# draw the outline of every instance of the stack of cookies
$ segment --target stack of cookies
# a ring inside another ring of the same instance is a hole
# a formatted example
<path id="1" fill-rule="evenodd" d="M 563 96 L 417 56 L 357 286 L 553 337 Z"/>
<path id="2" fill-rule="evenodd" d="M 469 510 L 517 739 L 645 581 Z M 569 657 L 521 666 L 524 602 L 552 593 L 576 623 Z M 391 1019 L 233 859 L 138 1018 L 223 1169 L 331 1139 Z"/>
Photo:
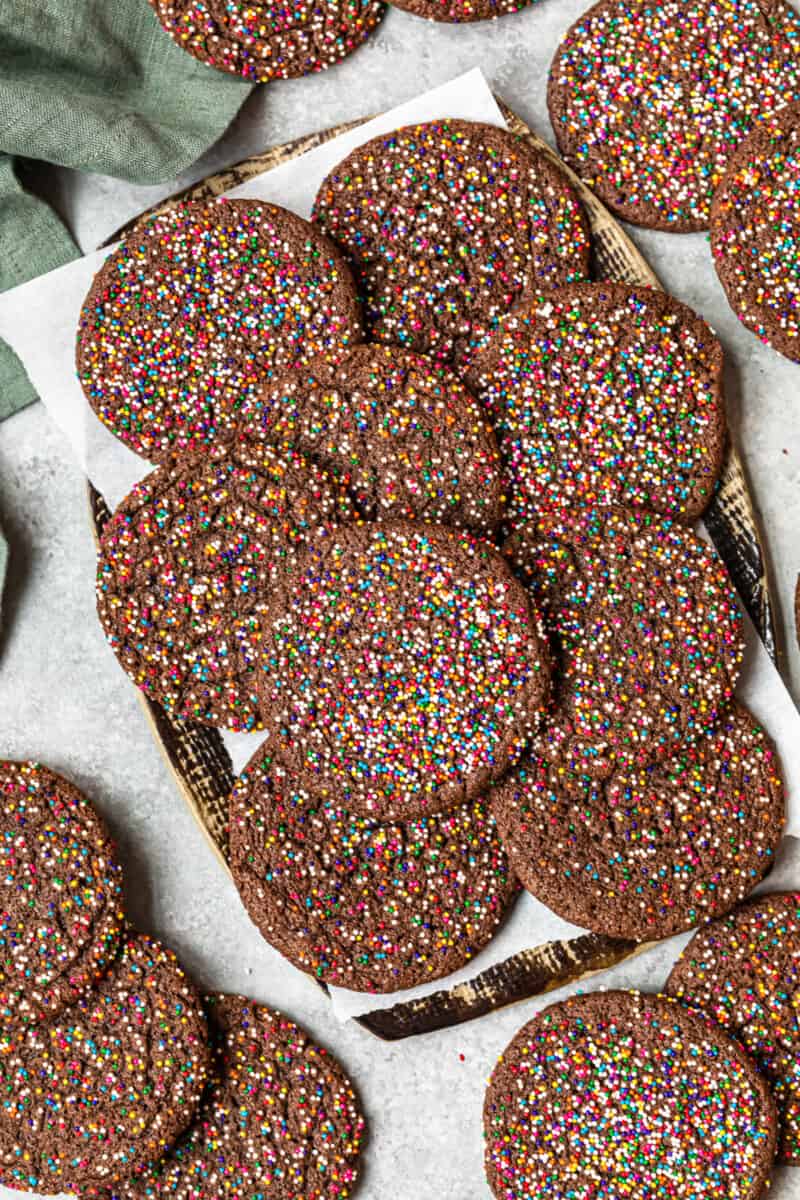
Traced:
<path id="1" fill-rule="evenodd" d="M 523 885 L 555 911 L 587 929 L 642 941 L 660 938 L 731 910 L 770 869 L 783 828 L 783 797 L 775 751 L 753 717 L 732 699 L 744 650 L 738 603 L 720 560 L 690 526 L 712 497 L 726 443 L 721 347 L 709 327 L 687 307 L 654 290 L 589 282 L 590 238 L 580 202 L 557 166 L 502 129 L 450 119 L 396 130 L 358 147 L 321 183 L 311 223 L 257 200 L 180 205 L 143 221 L 106 262 L 85 302 L 78 334 L 78 372 L 93 410 L 117 436 L 158 465 L 121 504 L 103 532 L 98 571 L 98 611 L 111 647 L 137 685 L 175 717 L 264 737 L 231 794 L 230 864 L 244 903 L 266 938 L 294 963 L 323 982 L 365 991 L 390 992 L 447 975 L 487 944 Z"/>
<path id="2" fill-rule="evenodd" d="M 0 1183 L 16 1190 L 135 1200 L 147 1196 L 174 1195 L 214 1200 L 222 1194 L 253 1195 L 260 1189 L 290 1199 L 340 1200 L 349 1195 L 357 1175 L 364 1124 L 352 1086 L 333 1058 L 283 1015 L 233 995 L 201 998 L 169 950 L 127 926 L 121 906 L 121 871 L 105 826 L 87 799 L 65 780 L 37 763 L 1 762 L 2 885 L 0 963 Z"/>

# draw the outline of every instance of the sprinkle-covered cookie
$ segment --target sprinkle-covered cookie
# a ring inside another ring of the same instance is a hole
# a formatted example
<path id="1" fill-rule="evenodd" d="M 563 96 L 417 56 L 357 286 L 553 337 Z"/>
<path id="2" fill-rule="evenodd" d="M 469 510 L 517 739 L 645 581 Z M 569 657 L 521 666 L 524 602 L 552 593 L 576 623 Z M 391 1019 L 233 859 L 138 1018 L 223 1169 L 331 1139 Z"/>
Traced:
<path id="1" fill-rule="evenodd" d="M 604 781 L 562 770 L 533 755 L 490 793 L 492 810 L 514 870 L 528 890 L 565 919 L 598 933 L 641 941 L 667 937 L 727 911 L 748 894 L 770 869 L 783 832 L 784 802 L 779 760 L 768 738 L 747 711 L 736 704 L 724 713 L 717 730 L 664 762 L 649 767 L 621 769 Z"/>
<path id="2" fill-rule="evenodd" d="M 213 452 L 201 451 L 173 458 L 137 484 L 106 525 L 100 543 L 97 577 L 98 615 L 111 646 L 130 678 L 150 697 L 178 716 L 235 730 L 247 730 L 260 726 L 255 680 L 260 621 L 272 589 L 292 571 L 303 547 L 329 535 L 331 522 L 356 515 L 348 498 L 320 469 L 294 453 L 285 455 L 263 440 L 238 437 Z"/>
<path id="3" fill-rule="evenodd" d="M 285 1015 L 243 997 L 220 995 L 206 998 L 213 1057 L 211 1077 L 199 1111 L 188 1131 L 152 1170 L 109 1193 L 109 1200 L 149 1200 L 168 1196 L 173 1200 L 260 1200 L 345 1200 L 352 1195 L 359 1175 L 366 1125 L 354 1087 L 335 1058 Z"/>
<path id="4" fill-rule="evenodd" d="M 321 4 L 305 0 L 287 7 L 275 0 L 149 0 L 163 27 L 181 48 L 208 65 L 257 83 L 306 75 L 334 65 L 363 43 L 381 19 L 385 6 L 378 0 L 322 0 Z"/>
<path id="5" fill-rule="evenodd" d="M 707 229 L 712 198 L 734 153 L 752 127 L 786 103 L 800 98 L 800 18 L 784 0 L 600 0 L 568 30 L 551 65 L 548 92 L 551 121 L 562 156 L 615 213 L 638 225 L 679 232 Z"/>
<path id="6" fill-rule="evenodd" d="M 629 1197 L 643 1200 L 758 1200 L 770 1177 L 776 1134 L 776 1113 L 767 1086 L 740 1047 L 711 1023 L 664 997 L 612 991 L 576 996 L 548 1007 L 520 1030 L 500 1057 L 491 1077 L 484 1104 L 485 1160 L 489 1184 L 498 1200 L 621 1200 Z"/>
<path id="7" fill-rule="evenodd" d="M 267 437 L 281 447 L 313 459 L 335 479 L 346 484 L 366 519 L 419 519 L 491 533 L 499 523 L 503 510 L 504 485 L 496 442 L 475 399 L 448 369 L 437 365 L 429 358 L 379 344 L 354 347 L 332 370 L 324 363 L 288 375 L 263 389 L 241 410 L 240 432 Z"/>
<path id="8" fill-rule="evenodd" d="M 264 622 L 259 683 L 262 716 L 276 746 L 281 742 L 305 785 L 315 796 L 375 821 L 412 820 L 479 797 L 491 781 L 502 775 L 538 722 L 547 697 L 550 664 L 527 595 L 494 548 L 441 526 L 400 523 L 341 527 L 331 539 L 308 553 L 285 597 L 277 597 L 270 623 Z"/>
<path id="9" fill-rule="evenodd" d="M 272 375 L 303 366 L 319 355 L 337 356 L 344 347 L 361 339 L 361 317 L 353 280 L 340 252 L 317 229 L 283 208 L 253 200 L 186 202 L 142 221 L 111 254 L 95 278 L 81 313 L 77 342 L 77 373 L 89 402 L 101 420 L 132 449 L 157 462 L 171 451 L 204 447 L 229 430 L 242 400 Z"/>
<path id="10" fill-rule="evenodd" d="M 103 822 L 85 797 L 65 780 L 38 763 L 0 761 L 0 1017 L 4 1023 L 24 1023 L 51 1018 L 89 989 L 114 960 L 121 938 L 124 920 L 121 908 L 122 876 L 114 848 Z"/>
<path id="11" fill-rule="evenodd" d="M 557 504 L 640 506 L 687 520 L 699 514 L 708 503 L 721 466 L 725 435 L 725 417 L 722 393 L 722 346 L 704 321 L 683 304 L 654 289 L 604 283 L 571 285 L 509 315 L 471 363 L 466 382 L 485 405 L 497 431 L 509 479 L 509 524 L 515 528 Z"/>
<path id="12" fill-rule="evenodd" d="M 778 1162 L 800 1166 L 800 1032 L 798 1028 L 800 993 L 800 893 L 762 895 L 697 932 L 675 965 L 666 984 L 666 992 L 693 1007 L 702 1008 L 726 1030 L 742 1042 L 769 1083 L 778 1108 L 779 1124 Z"/>
<path id="13" fill-rule="evenodd" d="M 533 0 L 390 0 L 393 7 L 399 8 L 425 19 L 449 23 L 465 23 L 492 19 L 519 11 L 530 4 Z"/>
<path id="14" fill-rule="evenodd" d="M 461 967 L 489 941 L 519 891 L 486 804 L 481 798 L 414 821 L 372 824 L 316 797 L 299 783 L 295 773 L 262 749 L 238 779 L 231 798 L 230 853 L 232 871 L 244 905 L 265 938 L 304 971 L 329 984 L 367 992 L 391 992 L 442 977 Z"/>
<path id="15" fill-rule="evenodd" d="M 590 238 L 580 204 L 569 182 L 553 163 L 504 129 L 479 123 L 448 120 L 404 127 L 370 141 L 355 150 L 332 171 L 318 189 L 313 218 L 348 253 L 363 294 L 367 322 L 375 339 L 428 353 L 439 361 L 461 360 L 472 341 L 514 306 L 569 281 L 587 277 Z"/>
<path id="16" fill-rule="evenodd" d="M 756 336 L 793 361 L 800 362 L 800 128 L 800 106 L 794 106 L 772 116 L 745 140 L 732 157 L 726 176 L 715 194 L 711 212 L 711 245 L 716 269 L 730 304 L 739 318 Z"/>
<path id="17" fill-rule="evenodd" d="M 83 998 L 49 1022 L 15 1030 L 5 1025 L 0 1031 L 0 1183 L 17 1190 L 99 1196 L 116 1183 L 148 1167 L 187 1128 L 197 1111 L 208 1068 L 207 1026 L 197 995 L 171 953 L 157 942 L 138 934 L 130 934 L 109 973 Z"/>
<path id="18" fill-rule="evenodd" d="M 737 597 L 717 553 L 689 528 L 662 517 L 631 510 L 574 511 L 548 515 L 511 538 L 505 549 L 542 610 L 558 664 L 551 719 L 537 738 L 537 748 L 543 756 L 597 776 L 609 774 L 616 763 L 633 762 L 643 765 L 667 756 L 710 731 L 732 696 L 743 658 L 742 622 Z"/>

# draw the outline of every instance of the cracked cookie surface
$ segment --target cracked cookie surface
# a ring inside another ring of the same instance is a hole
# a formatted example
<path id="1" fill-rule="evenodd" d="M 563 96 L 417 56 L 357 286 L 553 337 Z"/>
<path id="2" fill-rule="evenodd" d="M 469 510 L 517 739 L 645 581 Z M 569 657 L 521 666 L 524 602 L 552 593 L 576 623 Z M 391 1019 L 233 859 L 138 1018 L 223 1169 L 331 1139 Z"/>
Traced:
<path id="1" fill-rule="evenodd" d="M 153 939 L 130 933 L 109 972 L 86 996 L 51 1021 L 16 1031 L 5 1026 L 0 1035 L 0 1092 L 4 1099 L 0 1114 L 0 1182 L 14 1189 L 47 1193 L 74 1192 L 81 1196 L 103 1196 L 108 1187 L 145 1169 L 188 1127 L 198 1108 L 208 1069 L 207 1027 L 198 996 L 170 952 Z"/>
<path id="2" fill-rule="evenodd" d="M 588 274 L 589 237 L 585 217 L 569 181 L 547 158 L 504 129 L 480 123 L 450 120 L 404 127 L 365 143 L 336 166 L 322 183 L 316 197 L 313 219 L 348 254 L 362 294 L 366 323 L 374 339 L 420 351 L 442 362 L 460 362 L 468 356 L 472 343 L 515 305 Z"/>
<path id="3" fill-rule="evenodd" d="M 122 873 L 107 828 L 86 797 L 67 781 L 38 763 L 0 761 L 0 1014 L 5 1023 L 14 1024 L 51 1018 L 89 989 L 114 960 L 125 927 L 122 909 Z"/>
<path id="4" fill-rule="evenodd" d="M 240 76 L 255 83 L 306 75 L 332 66 L 357 48 L 369 35 L 381 19 L 385 5 L 377 0 L 296 0 L 290 7 L 275 0 L 149 0 L 164 29 L 182 49 L 209 66 Z"/>
<path id="5" fill-rule="evenodd" d="M 740 1040 L 770 1084 L 778 1109 L 780 1124 L 778 1162 L 790 1165 L 800 1165 L 800 1030 L 798 1026 L 798 1004 L 800 1000 L 800 893 L 763 894 L 698 931 L 683 951 L 664 986 L 667 993 L 685 1003 L 704 1010 L 727 1031 Z"/>
<path id="6" fill-rule="evenodd" d="M 307 1032 L 278 1011 L 235 995 L 212 995 L 205 999 L 212 1050 L 212 1063 L 208 1085 L 194 1122 L 169 1152 L 148 1173 L 111 1192 L 105 1200 L 141 1200 L 168 1196 L 173 1200 L 218 1200 L 268 1196 L 273 1200 L 347 1200 L 358 1182 L 366 1125 L 354 1087 L 333 1055 L 314 1041 Z"/>
<path id="7" fill-rule="evenodd" d="M 795 362 L 800 362 L 800 219 L 797 200 L 800 189 L 800 106 L 794 105 L 770 117 L 743 142 L 733 156 L 723 182 L 715 194 L 711 214 L 711 246 L 716 269 L 731 307 L 743 323 L 762 341 Z"/>
<path id="8" fill-rule="evenodd" d="M 489 1184 L 498 1200 L 573 1200 L 593 1200 L 599 1188 L 609 1197 L 635 1196 L 640 1200 L 655 1200 L 667 1194 L 674 1200 L 758 1200 L 770 1178 L 777 1116 L 767 1086 L 741 1048 L 709 1020 L 664 997 L 611 991 L 575 996 L 545 1008 L 512 1039 L 493 1071 L 484 1101 L 485 1161 Z"/>
<path id="9" fill-rule="evenodd" d="M 356 516 L 349 498 L 320 469 L 297 454 L 283 454 L 264 441 L 239 437 L 212 450 L 174 457 L 137 484 L 106 524 L 100 542 L 97 576 L 97 602 L 99 618 L 115 655 L 139 688 L 176 716 L 239 731 L 260 727 L 256 679 L 261 622 L 273 589 L 291 573 L 304 546 L 330 536 L 333 522 Z"/>
<path id="10" fill-rule="evenodd" d="M 364 519 L 420 519 L 492 534 L 503 514 L 504 484 L 496 442 L 477 401 L 450 371 L 423 356 L 382 345 L 360 345 L 345 354 L 334 368 L 320 362 L 267 386 L 243 406 L 239 423 L 241 433 L 262 435 L 279 446 L 312 458 L 337 481 L 346 484 Z"/>
<path id="11" fill-rule="evenodd" d="M 599 776 L 610 774 L 616 764 L 653 762 L 706 735 L 730 701 L 741 667 L 744 649 L 741 613 L 736 595 L 719 556 L 688 527 L 654 514 L 619 509 L 590 511 L 574 510 L 546 515 L 510 538 L 504 549 L 539 606 L 550 637 L 556 669 L 550 716 L 534 743 L 538 753 L 552 761 L 559 759 L 570 769 Z"/>
<path id="12" fill-rule="evenodd" d="M 318 229 L 285 209 L 255 200 L 221 200 L 185 202 L 140 222 L 111 254 L 97 274 L 81 311 L 76 350 L 77 376 L 98 419 L 133 450 L 156 462 L 173 452 L 208 446 L 232 430 L 242 400 L 273 375 L 301 367 L 321 354 L 335 358 L 347 346 L 362 339 L 361 314 L 352 277 L 342 255 Z"/>
<path id="13" fill-rule="evenodd" d="M 343 811 L 302 786 L 292 770 L 263 750 L 256 755 L 236 782 L 231 799 L 231 868 L 244 905 L 265 938 L 301 969 L 328 984 L 358 991 L 388 993 L 440 978 L 460 968 L 489 942 L 519 891 L 485 799 L 478 799 L 413 821 L 373 823 Z"/>
<path id="14" fill-rule="evenodd" d="M 489 794 L 490 805 L 514 870 L 528 890 L 568 921 L 601 934 L 643 942 L 672 935 L 726 912 L 747 895 L 771 869 L 784 827 L 784 799 L 779 760 L 769 739 L 746 709 L 734 704 L 722 717 L 718 728 L 701 741 L 655 766 L 620 770 L 604 780 L 559 770 L 533 754 Z"/>
<path id="15" fill-rule="evenodd" d="M 410 820 L 478 797 L 492 780 L 502 775 L 540 719 L 549 687 L 549 661 L 527 593 L 492 546 L 442 526 L 394 522 L 380 525 L 342 526 L 326 545 L 310 551 L 263 626 L 259 688 L 262 715 L 274 748 L 289 757 L 301 780 L 317 796 L 371 820 Z"/>
<path id="16" fill-rule="evenodd" d="M 638 506 L 687 520 L 697 516 L 708 503 L 721 467 L 725 440 L 725 415 L 722 391 L 723 350 L 710 328 L 692 310 L 656 289 L 600 283 L 568 285 L 546 298 L 510 313 L 471 361 L 465 380 L 484 406 L 497 434 L 509 482 L 507 524 L 512 530 L 556 505 Z"/>

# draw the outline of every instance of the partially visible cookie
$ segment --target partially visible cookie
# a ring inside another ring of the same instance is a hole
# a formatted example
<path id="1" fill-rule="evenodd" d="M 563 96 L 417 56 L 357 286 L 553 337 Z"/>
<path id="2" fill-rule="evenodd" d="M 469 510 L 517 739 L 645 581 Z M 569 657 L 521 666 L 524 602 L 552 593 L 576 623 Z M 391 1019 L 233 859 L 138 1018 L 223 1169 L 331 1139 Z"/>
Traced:
<path id="1" fill-rule="evenodd" d="M 88 800 L 67 781 L 38 763 L 0 761 L 0 1016 L 6 1025 L 52 1018 L 90 989 L 109 967 L 117 952 L 125 922 L 121 908 L 122 872 L 105 825 Z"/>
<path id="2" fill-rule="evenodd" d="M 485 800 L 475 799 L 445 812 L 406 822 L 372 823 L 341 810 L 302 787 L 293 771 L 263 749 L 256 754 L 237 781 L 231 797 L 230 866 L 245 907 L 265 938 L 301 969 L 328 984 L 359 991 L 388 993 L 440 978 L 460 968 L 489 942 L 519 891 Z"/>
<path id="3" fill-rule="evenodd" d="M 604 781 L 562 770 L 531 755 L 490 793 L 491 808 L 516 875 L 534 895 L 568 921 L 608 936 L 647 941 L 669 936 L 724 913 L 746 896 L 771 868 L 783 832 L 784 800 L 780 764 L 769 738 L 745 709 L 735 704 L 722 716 L 719 727 L 705 738 L 662 763 L 646 768 L 620 769 Z"/>
<path id="4" fill-rule="evenodd" d="M 169 1197 L 173 1200 L 220 1200 L 224 1197 L 281 1200 L 348 1200 L 357 1184 L 367 1127 L 353 1085 L 334 1057 L 284 1014 L 239 996 L 220 995 L 205 998 L 213 1054 L 211 1076 L 199 1111 L 187 1132 L 149 1172 L 111 1191 L 107 1200 L 142 1200 Z"/>
<path id="5" fill-rule="evenodd" d="M 206 1022 L 197 995 L 171 953 L 155 940 L 130 933 L 109 973 L 83 998 L 49 1022 L 15 1030 L 5 1026 L 0 1033 L 0 1183 L 17 1190 L 99 1196 L 115 1184 L 147 1168 L 192 1122 L 199 1106 L 209 1063 Z"/>
<path id="6" fill-rule="evenodd" d="M 341 254 L 317 229 L 284 208 L 254 200 L 216 200 L 184 203 L 141 221 L 111 254 L 97 274 L 82 309 L 77 337 L 77 372 L 85 394 L 101 421 L 133 450 L 157 462 L 173 451 L 204 447 L 231 430 L 240 403 L 269 377 L 304 365 L 321 354 L 335 358 L 347 346 L 362 339 L 361 317 L 354 282 Z"/>
<path id="7" fill-rule="evenodd" d="M 665 997 L 612 991 L 578 995 L 547 1007 L 519 1031 L 502 1054 L 491 1076 L 484 1105 L 485 1161 L 489 1184 L 497 1200 L 588 1200 L 594 1198 L 650 1200 L 759 1200 L 770 1178 L 776 1137 L 776 1112 L 766 1084 L 742 1049 L 716 1026 Z"/>
<path id="8" fill-rule="evenodd" d="M 425 19 L 450 23 L 464 23 L 492 19 L 519 11 L 530 4 L 533 0 L 390 0 L 393 7 L 399 8 Z"/>
<path id="9" fill-rule="evenodd" d="M 255 680 L 261 619 L 274 589 L 290 575 L 304 546 L 330 536 L 333 522 L 356 516 L 348 496 L 319 468 L 295 453 L 284 454 L 263 440 L 238 437 L 212 450 L 174 457 L 137 484 L 106 524 L 100 542 L 97 576 L 97 601 L 99 618 L 115 655 L 139 688 L 176 716 L 235 730 L 248 730 L 260 726 Z"/>
<path id="10" fill-rule="evenodd" d="M 332 369 L 324 361 L 270 383 L 242 407 L 239 430 L 265 436 L 278 445 L 313 459 L 338 481 L 346 483 L 363 516 L 368 519 L 417 518 L 492 533 L 503 514 L 504 485 L 496 442 L 478 403 L 448 369 L 423 356 L 380 344 L 353 347 Z"/>
<path id="11" fill-rule="evenodd" d="M 262 717 L 275 747 L 290 756 L 302 782 L 315 796 L 373 821 L 408 821 L 480 797 L 489 783 L 502 775 L 540 721 L 548 693 L 549 661 L 527 593 L 491 546 L 441 526 L 394 522 L 380 525 L 341 526 L 331 539 L 308 552 L 285 596 L 277 596 L 269 619 L 264 621 L 258 684 Z"/>
<path id="12" fill-rule="evenodd" d="M 368 326 L 374 339 L 427 353 L 440 362 L 460 361 L 478 337 L 514 306 L 588 274 L 589 238 L 585 217 L 571 183 L 549 159 L 503 128 L 459 120 L 443 120 L 401 128 L 359 146 L 330 172 L 317 191 L 313 219 L 348 255 L 360 285 Z"/>
<path id="13" fill-rule="evenodd" d="M 509 480 L 509 525 L 513 528 L 536 518 L 541 509 L 557 505 L 638 506 L 686 520 L 696 517 L 709 502 L 722 462 L 725 437 L 725 415 L 722 391 L 722 348 L 709 326 L 689 308 L 658 290 L 615 283 L 572 284 L 508 315 L 471 363 L 465 380 L 486 407 L 497 432 Z"/>
<path id="14" fill-rule="evenodd" d="M 321 4 L 305 0 L 286 6 L 271 0 L 149 0 L 164 28 L 181 48 L 208 65 L 258 83 L 300 76 L 319 71 L 337 63 L 360 45 L 380 21 L 385 7 L 380 0 L 322 0 Z"/>
<path id="15" fill-rule="evenodd" d="M 745 326 L 761 340 L 795 362 L 800 362 L 800 208 L 797 201 L 800 190 L 800 104 L 770 116 L 740 145 L 731 158 L 725 177 L 715 194 L 711 212 L 711 245 L 715 266 L 731 307 Z"/>
<path id="16" fill-rule="evenodd" d="M 762 895 L 698 931 L 682 953 L 666 982 L 666 993 L 694 1007 L 702 1008 L 733 1036 L 740 1039 L 768 1081 L 777 1104 L 780 1123 L 778 1162 L 800 1166 L 800 1033 L 798 1026 L 800 998 L 800 893 Z"/>
<path id="17" fill-rule="evenodd" d="M 751 128 L 785 104 L 800 99 L 800 17 L 782 0 L 599 0 L 567 31 L 553 60 L 549 75 L 548 102 L 554 133 L 564 159 L 619 217 L 645 227 L 682 232 L 707 229 L 713 196 L 741 142 Z"/>
<path id="18" fill-rule="evenodd" d="M 661 516 L 630 510 L 576 510 L 543 515 L 538 525 L 527 526 L 508 541 L 506 551 L 540 608 L 551 638 L 556 665 L 552 712 L 535 744 L 540 755 L 582 773 L 605 776 L 624 763 L 643 765 L 669 756 L 710 731 L 730 701 L 740 671 L 744 648 L 741 612 L 733 587 L 718 554 L 689 528 Z"/>

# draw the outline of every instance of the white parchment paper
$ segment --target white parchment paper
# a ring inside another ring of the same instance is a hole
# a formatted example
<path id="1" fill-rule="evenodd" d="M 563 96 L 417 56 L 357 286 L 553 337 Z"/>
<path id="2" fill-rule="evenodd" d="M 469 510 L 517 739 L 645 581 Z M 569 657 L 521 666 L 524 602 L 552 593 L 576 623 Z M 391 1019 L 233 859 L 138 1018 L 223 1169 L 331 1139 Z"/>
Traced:
<path id="1" fill-rule="evenodd" d="M 150 466 L 118 441 L 94 416 L 75 377 L 74 344 L 80 310 L 93 278 L 109 251 L 103 249 L 0 296 L 0 336 L 15 348 L 55 423 L 59 426 L 84 471 L 113 508 Z M 230 191 L 230 196 L 258 198 L 278 203 L 308 218 L 317 188 L 330 169 L 352 149 L 375 136 L 403 124 L 454 116 L 504 126 L 504 119 L 480 70 L 476 69 Z M 575 936 L 581 932 L 525 893 L 493 942 L 464 969 L 442 980 L 383 998 L 332 988 L 333 1011 L 342 1019 L 418 997 L 473 978 L 479 972 L 543 941 Z M 766 727 L 781 753 L 787 787 L 787 833 L 800 835 L 800 716 L 758 637 L 749 625 L 747 664 L 738 694 Z M 658 987 L 686 937 L 671 939 L 602 976 L 604 985 Z M 766 887 L 800 887 L 800 857 L 794 842 L 786 841 L 778 864 Z M 257 749 L 263 734 L 222 734 L 238 772 Z"/>

